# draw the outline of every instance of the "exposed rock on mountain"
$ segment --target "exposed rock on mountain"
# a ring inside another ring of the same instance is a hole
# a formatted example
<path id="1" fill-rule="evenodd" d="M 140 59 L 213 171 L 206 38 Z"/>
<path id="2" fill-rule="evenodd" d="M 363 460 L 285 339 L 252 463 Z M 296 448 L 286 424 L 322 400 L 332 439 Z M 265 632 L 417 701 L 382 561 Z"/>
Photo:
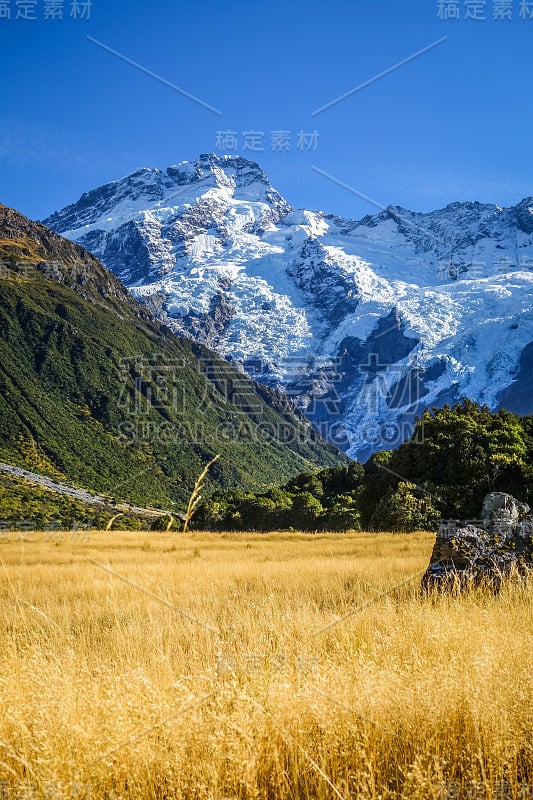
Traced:
<path id="1" fill-rule="evenodd" d="M 46 225 L 90 249 L 174 330 L 209 345 L 264 383 L 285 388 L 313 420 L 321 422 L 323 433 L 362 461 L 377 449 L 396 446 L 412 433 L 414 417 L 422 408 L 467 397 L 495 409 L 500 405 L 533 413 L 533 396 L 529 391 L 530 345 L 533 341 L 533 197 L 511 208 L 474 202 L 454 203 L 439 211 L 419 214 L 396 206 L 358 221 L 323 213 L 291 209 L 258 165 L 239 157 L 203 155 L 195 163 L 183 162 L 164 171 L 146 169 L 85 194 L 78 202 L 47 218 Z"/>
<path id="2" fill-rule="evenodd" d="M 344 461 L 343 455 L 321 440 L 308 421 L 272 388 L 257 384 L 202 345 L 176 337 L 125 289 L 121 282 L 87 251 L 7 207 L 0 206 L 0 460 L 97 492 L 103 492 L 144 505 L 155 502 L 183 504 L 204 464 L 216 453 L 223 455 L 209 475 L 216 485 L 254 488 L 279 483 L 303 471 Z M 227 314 L 222 308 L 213 314 L 213 327 Z"/>

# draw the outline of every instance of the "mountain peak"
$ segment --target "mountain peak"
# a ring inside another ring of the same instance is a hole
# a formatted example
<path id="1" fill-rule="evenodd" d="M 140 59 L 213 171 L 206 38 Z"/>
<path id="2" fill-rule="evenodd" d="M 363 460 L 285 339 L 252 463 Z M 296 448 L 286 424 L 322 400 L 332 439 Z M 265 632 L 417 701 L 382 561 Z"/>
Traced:
<path id="1" fill-rule="evenodd" d="M 328 425 L 323 432 L 353 455 L 363 460 L 382 445 L 394 446 L 411 433 L 413 418 L 425 407 L 442 404 L 464 396 L 497 408 L 499 393 L 514 382 L 523 349 L 533 340 L 533 321 L 530 298 L 533 287 L 533 202 L 526 198 L 510 209 L 474 201 L 453 203 L 442 209 L 421 214 L 392 204 L 359 221 L 302 209 L 293 212 L 257 163 L 235 155 L 203 154 L 196 161 L 178 163 L 164 171 L 137 172 L 119 184 L 95 190 L 92 209 L 84 201 L 51 217 L 48 223 L 92 251 L 168 326 L 244 366 L 251 375 L 266 383 L 285 387 L 315 422 Z M 340 397 L 337 411 L 330 410 L 336 393 Z"/>
<path id="2" fill-rule="evenodd" d="M 251 161 L 241 156 L 228 154 L 220 155 L 216 153 L 210 152 L 200 155 L 196 163 L 203 165 L 216 166 L 216 167 L 239 170 L 245 169 L 247 170 L 252 169 L 262 175 L 266 175 L 257 162 Z"/>
<path id="3" fill-rule="evenodd" d="M 95 226 L 100 229 L 108 227 L 107 223 L 113 221 L 114 226 L 146 211 L 158 211 L 160 217 L 166 209 L 171 215 L 174 208 L 188 202 L 192 204 L 213 189 L 219 190 L 229 198 L 250 202 L 262 203 L 269 206 L 277 220 L 292 209 L 272 186 L 268 176 L 257 163 L 238 156 L 204 153 L 195 161 L 183 161 L 169 167 L 164 171 L 158 168 L 141 168 L 119 180 L 110 182 L 83 194 L 77 202 L 68 206 L 44 220 L 44 224 L 69 238 L 74 230 Z M 184 194 L 190 187 L 190 196 Z"/>
<path id="4" fill-rule="evenodd" d="M 228 190 L 241 189 L 256 184 L 258 191 L 258 200 L 262 199 L 264 189 L 274 191 L 268 176 L 257 163 L 239 156 L 231 155 L 221 155 L 214 153 L 203 153 L 194 161 L 183 161 L 167 168 L 166 174 L 171 180 L 179 185 L 200 183 L 212 178 L 215 186 L 219 188 Z"/>

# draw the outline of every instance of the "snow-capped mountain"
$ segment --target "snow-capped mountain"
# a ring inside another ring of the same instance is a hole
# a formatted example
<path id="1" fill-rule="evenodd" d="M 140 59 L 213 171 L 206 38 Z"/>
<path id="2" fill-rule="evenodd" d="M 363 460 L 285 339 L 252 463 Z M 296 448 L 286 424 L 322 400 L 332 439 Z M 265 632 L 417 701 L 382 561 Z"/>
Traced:
<path id="1" fill-rule="evenodd" d="M 293 210 L 274 188 L 258 165 L 241 157 L 209 155 L 165 169 L 145 169 L 83 195 L 78 202 L 44 220 L 50 228 L 88 248 L 177 333 L 199 340 L 241 366 L 259 381 L 285 387 L 325 436 L 362 461 L 376 450 L 396 446 L 411 433 L 414 416 L 424 408 L 468 397 L 495 409 L 502 405 L 523 414 L 533 410 L 533 197 L 509 209 L 474 202 L 453 204 L 433 213 L 415 213 L 396 206 L 358 221 L 320 212 Z"/>

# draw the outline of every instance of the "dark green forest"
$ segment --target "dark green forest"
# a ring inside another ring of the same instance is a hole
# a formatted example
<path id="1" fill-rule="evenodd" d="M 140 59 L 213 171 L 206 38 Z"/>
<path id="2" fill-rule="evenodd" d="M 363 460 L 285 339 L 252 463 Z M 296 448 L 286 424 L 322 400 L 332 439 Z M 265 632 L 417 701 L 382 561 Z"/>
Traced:
<path id="1" fill-rule="evenodd" d="M 484 495 L 492 491 L 508 492 L 524 502 L 533 502 L 533 417 L 519 417 L 504 410 L 494 413 L 467 400 L 453 407 L 427 410 L 417 422 L 413 436 L 396 450 L 378 452 L 363 466 L 356 463 L 303 474 L 283 485 L 262 493 L 240 492 L 217 492 L 202 504 L 195 521 L 195 527 L 216 530 L 247 530 L 268 531 L 282 528 L 311 531 L 360 529 L 402 531 L 435 530 L 441 518 L 474 519 L 479 516 Z"/>

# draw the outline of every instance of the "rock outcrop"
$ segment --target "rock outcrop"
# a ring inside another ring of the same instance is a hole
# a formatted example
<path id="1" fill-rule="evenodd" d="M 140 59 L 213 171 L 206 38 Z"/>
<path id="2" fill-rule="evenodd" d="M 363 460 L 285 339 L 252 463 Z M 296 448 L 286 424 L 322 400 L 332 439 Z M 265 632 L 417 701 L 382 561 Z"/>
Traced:
<path id="1" fill-rule="evenodd" d="M 533 516 L 528 505 L 520 502 L 510 495 L 503 493 L 490 493 L 485 497 L 480 520 L 464 521 L 443 521 L 440 526 L 428 568 L 422 580 L 423 589 L 439 588 L 444 590 L 487 584 L 499 590 L 504 580 L 512 576 L 526 579 L 533 569 Z"/>

